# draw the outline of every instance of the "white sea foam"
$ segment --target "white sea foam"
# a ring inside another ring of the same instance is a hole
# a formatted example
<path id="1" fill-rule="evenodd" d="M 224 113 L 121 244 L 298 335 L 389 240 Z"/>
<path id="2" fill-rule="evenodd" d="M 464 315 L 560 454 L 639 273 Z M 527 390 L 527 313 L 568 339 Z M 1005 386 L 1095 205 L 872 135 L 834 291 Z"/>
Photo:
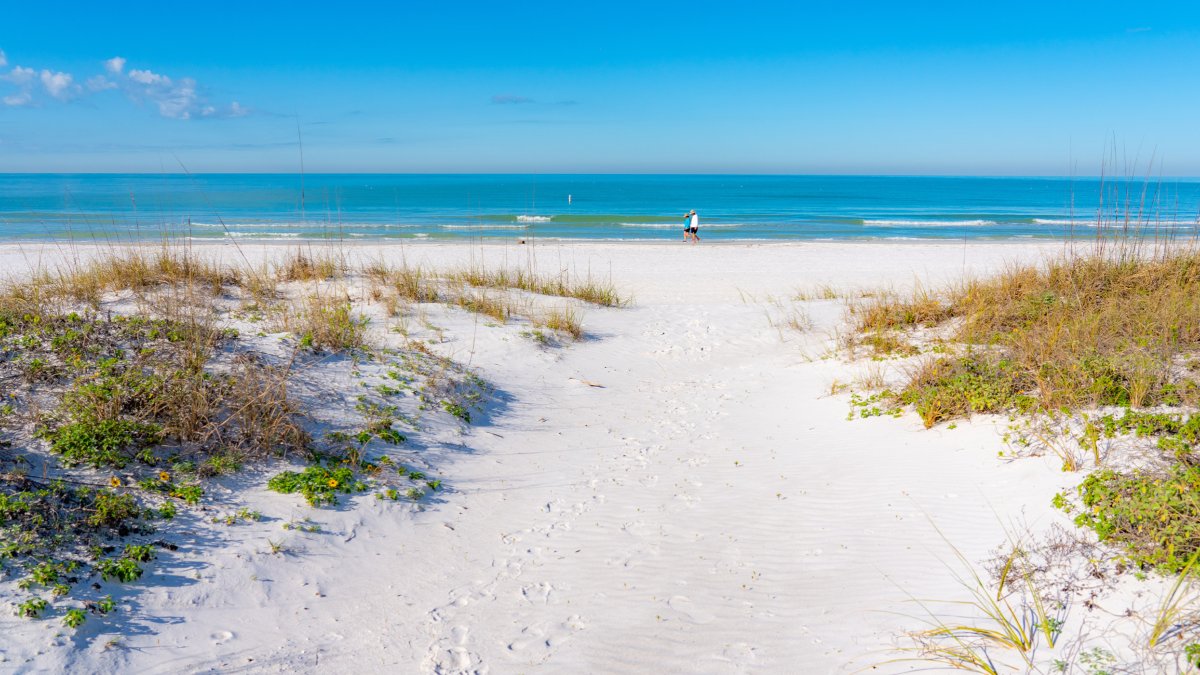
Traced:
<path id="1" fill-rule="evenodd" d="M 1186 230 L 1200 228 L 1200 223 L 1193 221 L 1136 221 L 1132 220 L 1127 223 L 1121 220 L 1107 220 L 1101 223 L 1089 222 L 1076 224 L 1083 227 L 1114 231 L 1127 230 L 1137 232 L 1152 232 L 1156 230 Z"/>
<path id="2" fill-rule="evenodd" d="M 294 232 L 244 232 L 230 231 L 225 233 L 225 237 L 236 238 L 293 238 L 300 237 L 302 233 Z"/>
<path id="3" fill-rule="evenodd" d="M 683 229 L 683 224 L 682 220 L 678 223 L 618 223 L 617 225 L 621 227 L 632 228 L 661 229 Z M 739 223 L 714 223 L 701 221 L 700 229 L 709 228 L 731 228 L 743 225 Z"/>
<path id="4" fill-rule="evenodd" d="M 358 228 L 369 229 L 405 229 L 427 227 L 427 225 L 416 224 L 384 223 L 366 223 L 311 221 L 305 222 L 253 221 L 245 222 L 215 223 L 197 222 L 193 221 L 182 225 L 200 228 L 224 229 L 231 230 L 265 228 L 282 228 L 302 230 L 319 230 L 340 229 L 345 230 Z"/>
<path id="5" fill-rule="evenodd" d="M 322 229 L 328 227 L 329 223 L 314 223 L 268 222 L 258 221 L 242 222 L 214 223 L 196 222 L 194 221 L 183 225 L 193 227 L 204 228 L 225 229 L 229 230 L 263 228 L 285 228 L 308 229 Z"/>
<path id="6" fill-rule="evenodd" d="M 552 218 L 551 216 L 522 215 L 521 215 L 517 215 L 517 222 L 550 222 Z"/>
<path id="7" fill-rule="evenodd" d="M 508 225 L 486 224 L 475 224 L 471 225 L 438 225 L 439 228 L 453 230 L 482 230 L 505 229 L 528 229 L 528 225 Z"/>
<path id="8" fill-rule="evenodd" d="M 896 219 L 868 219 L 863 221 L 863 225 L 889 227 L 967 227 L 996 225 L 996 221 L 979 219 L 961 220 L 918 220 Z"/>
<path id="9" fill-rule="evenodd" d="M 1131 217 L 1127 224 L 1122 218 L 1106 218 L 1099 224 L 1094 216 L 1089 218 L 1065 219 L 1049 219 L 1033 218 L 1034 224 L 1054 225 L 1073 225 L 1081 227 L 1123 228 L 1128 224 L 1129 228 L 1140 229 L 1152 229 L 1156 228 L 1177 229 L 1185 229 L 1197 227 L 1200 223 L 1195 220 L 1169 220 L 1139 219 Z"/>

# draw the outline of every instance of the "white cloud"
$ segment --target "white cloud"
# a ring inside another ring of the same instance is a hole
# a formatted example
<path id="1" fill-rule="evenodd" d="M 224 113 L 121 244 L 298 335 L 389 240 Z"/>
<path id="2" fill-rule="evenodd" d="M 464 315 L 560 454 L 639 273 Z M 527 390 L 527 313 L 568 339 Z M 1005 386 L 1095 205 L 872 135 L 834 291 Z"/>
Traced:
<path id="1" fill-rule="evenodd" d="M 0 67 L 6 66 L 8 62 L 5 52 L 2 50 L 0 50 Z"/>
<path id="2" fill-rule="evenodd" d="M 0 79 L 16 85 L 18 91 L 3 97 L 3 104 L 13 107 L 30 105 L 33 101 L 32 90 L 36 74 L 34 69 L 15 66 L 8 74 L 0 75 Z"/>
<path id="3" fill-rule="evenodd" d="M 60 101 L 67 101 L 109 90 L 121 90 L 131 101 L 150 105 L 164 118 L 186 120 L 196 118 L 233 118 L 248 115 L 251 111 L 235 101 L 226 107 L 210 103 L 194 79 L 186 77 L 175 78 L 147 69 L 126 69 L 127 61 L 124 57 L 116 56 L 102 62 L 104 71 L 78 83 L 73 75 L 65 72 L 16 66 L 6 73 L 0 73 L 0 81 L 13 85 L 8 92 L 0 91 L 0 99 L 6 106 L 20 106 L 35 105 L 49 97 Z M 0 50 L 0 66 L 7 65 L 7 57 Z"/>
<path id="4" fill-rule="evenodd" d="M 493 104 L 504 105 L 515 105 L 533 103 L 533 99 L 525 96 L 510 94 L 498 94 L 491 97 L 491 101 Z"/>
<path id="5" fill-rule="evenodd" d="M 73 76 L 67 73 L 61 72 L 52 72 L 48 70 L 42 70 L 40 76 L 41 82 L 48 94 L 55 98 L 62 100 L 68 99 L 71 93 L 73 80 Z"/>
<path id="6" fill-rule="evenodd" d="M 86 83 L 87 89 L 91 92 L 98 92 L 110 89 L 114 89 L 119 86 L 114 82 L 102 75 L 97 75 L 88 79 Z"/>
<path id="7" fill-rule="evenodd" d="M 28 105 L 32 100 L 32 96 L 28 89 L 17 94 L 6 96 L 2 99 L 5 105 L 14 107 Z"/>
<path id="8" fill-rule="evenodd" d="M 170 78 L 153 72 L 149 70 L 138 70 L 137 69 L 129 71 L 129 78 L 135 82 L 150 86 L 169 86 L 173 83 Z"/>
<path id="9" fill-rule="evenodd" d="M 20 66 L 16 66 L 6 75 L 2 78 L 17 85 L 24 86 L 30 84 L 33 80 L 36 72 L 30 68 L 25 68 Z"/>
<path id="10" fill-rule="evenodd" d="M 177 86 L 171 86 L 170 78 L 162 78 L 167 84 L 152 91 L 146 91 L 147 97 L 155 102 L 162 116 L 177 119 L 190 119 L 193 113 L 198 111 L 198 98 L 194 80 L 184 77 Z"/>
<path id="11" fill-rule="evenodd" d="M 177 81 L 168 76 L 145 69 L 133 69 L 128 72 L 126 86 L 127 93 L 136 100 L 144 100 L 153 103 L 163 117 L 175 119 L 190 119 L 196 115 L 203 117 L 215 116 L 215 108 L 205 102 L 199 94 L 195 80 L 188 78 L 182 78 Z"/>

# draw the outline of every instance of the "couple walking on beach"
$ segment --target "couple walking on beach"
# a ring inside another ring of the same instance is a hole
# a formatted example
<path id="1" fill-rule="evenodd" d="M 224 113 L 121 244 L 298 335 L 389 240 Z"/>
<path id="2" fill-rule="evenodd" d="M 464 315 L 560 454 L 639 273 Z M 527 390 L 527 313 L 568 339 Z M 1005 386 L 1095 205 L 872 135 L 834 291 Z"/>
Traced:
<path id="1" fill-rule="evenodd" d="M 694 209 L 689 212 L 685 212 L 683 228 L 684 237 L 683 241 L 686 242 L 690 239 L 694 244 L 699 241 L 698 233 L 699 221 L 699 217 Z"/>

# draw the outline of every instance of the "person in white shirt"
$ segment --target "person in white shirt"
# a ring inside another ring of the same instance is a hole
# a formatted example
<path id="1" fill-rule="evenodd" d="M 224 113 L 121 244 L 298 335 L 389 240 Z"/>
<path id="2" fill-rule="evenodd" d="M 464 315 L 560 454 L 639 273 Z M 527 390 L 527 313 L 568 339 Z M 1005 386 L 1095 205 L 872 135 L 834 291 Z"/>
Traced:
<path id="1" fill-rule="evenodd" d="M 692 239 L 692 243 L 697 243 L 699 240 L 698 234 L 699 222 L 699 216 L 693 208 L 690 213 L 690 235 Z"/>

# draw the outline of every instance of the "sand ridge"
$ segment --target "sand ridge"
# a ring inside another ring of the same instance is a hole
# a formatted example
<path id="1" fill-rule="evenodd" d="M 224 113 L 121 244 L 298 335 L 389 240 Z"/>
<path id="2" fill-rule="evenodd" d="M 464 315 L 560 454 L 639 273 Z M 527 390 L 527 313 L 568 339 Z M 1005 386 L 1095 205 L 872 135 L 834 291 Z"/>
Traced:
<path id="1" fill-rule="evenodd" d="M 539 269 L 570 268 L 609 276 L 636 298 L 629 308 L 585 310 L 586 340 L 560 349 L 540 349 L 508 327 L 489 328 L 457 309 L 432 316 L 446 337 L 437 350 L 476 369 L 499 388 L 505 402 L 482 425 L 440 435 L 439 471 L 451 488 L 424 510 L 396 511 L 365 497 L 334 510 L 308 510 L 294 499 L 249 485 L 241 498 L 274 520 L 241 528 L 219 547 L 192 546 L 155 566 L 154 574 L 191 573 L 197 581 L 147 588 L 122 624 L 122 649 L 48 647 L 44 637 L 26 649 L 6 647 L 4 667 L 85 669 L 94 672 L 262 672 L 394 670 L 400 672 L 849 672 L 885 659 L 894 633 L 914 623 L 902 617 L 907 595 L 953 597 L 955 585 L 942 563 L 951 557 L 932 531 L 931 520 L 971 559 L 980 559 L 1004 540 L 1004 524 L 1017 517 L 1036 527 L 1066 520 L 1048 502 L 1072 480 L 1036 459 L 1003 463 L 998 425 L 987 418 L 947 430 L 924 431 L 914 417 L 846 421 L 847 397 L 828 394 L 832 380 L 850 381 L 861 366 L 823 356 L 842 317 L 838 301 L 803 302 L 814 325 L 806 334 L 784 333 L 772 324 L 769 298 L 824 283 L 846 287 L 938 281 L 1055 251 L 1057 245 L 853 243 L 749 246 L 539 245 L 534 253 Z M 473 260 L 528 264 L 529 249 L 513 245 L 435 244 L 362 250 L 362 255 L 400 256 L 431 267 Z M 289 556 L 264 555 L 265 539 L 279 536 L 278 520 L 304 517 L 322 523 L 322 535 L 294 535 Z M 11 270 L 31 255 L 6 246 L 0 254 Z M 248 246 L 250 257 L 274 255 L 280 248 Z"/>

